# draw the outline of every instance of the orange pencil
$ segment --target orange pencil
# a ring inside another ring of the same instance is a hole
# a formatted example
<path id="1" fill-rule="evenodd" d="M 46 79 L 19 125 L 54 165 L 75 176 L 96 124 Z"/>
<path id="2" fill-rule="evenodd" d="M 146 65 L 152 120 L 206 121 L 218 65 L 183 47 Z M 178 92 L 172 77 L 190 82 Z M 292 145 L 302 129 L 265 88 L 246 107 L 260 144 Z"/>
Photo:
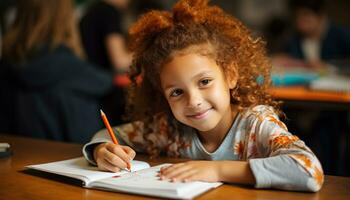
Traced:
<path id="1" fill-rule="evenodd" d="M 112 129 L 108 120 L 105 114 L 102 110 L 100 110 L 101 116 L 104 123 L 112 140 L 114 144 L 119 144 L 118 141 L 115 136 L 113 129 Z M 130 162 L 127 162 L 127 168 L 130 172 L 131 170 L 131 166 Z"/>

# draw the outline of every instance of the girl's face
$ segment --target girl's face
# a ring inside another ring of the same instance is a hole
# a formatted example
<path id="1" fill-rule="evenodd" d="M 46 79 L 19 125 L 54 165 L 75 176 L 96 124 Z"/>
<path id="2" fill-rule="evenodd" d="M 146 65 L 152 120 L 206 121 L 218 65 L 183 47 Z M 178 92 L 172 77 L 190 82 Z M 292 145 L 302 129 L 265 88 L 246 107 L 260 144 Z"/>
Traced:
<path id="1" fill-rule="evenodd" d="M 184 124 L 194 128 L 201 132 L 207 132 L 221 126 L 227 127 L 227 123 L 232 123 L 232 116 L 230 104 L 230 93 L 229 89 L 235 88 L 236 81 L 228 83 L 221 68 L 216 64 L 215 60 L 196 54 L 192 54 L 176 55 L 170 62 L 164 65 L 160 74 L 161 84 L 164 94 L 176 119 Z"/>

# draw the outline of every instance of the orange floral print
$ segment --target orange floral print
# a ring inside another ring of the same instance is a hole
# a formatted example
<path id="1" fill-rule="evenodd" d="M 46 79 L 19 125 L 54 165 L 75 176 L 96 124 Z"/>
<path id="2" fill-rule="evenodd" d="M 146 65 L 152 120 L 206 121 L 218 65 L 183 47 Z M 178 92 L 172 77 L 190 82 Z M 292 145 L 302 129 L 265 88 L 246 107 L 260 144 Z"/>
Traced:
<path id="1" fill-rule="evenodd" d="M 293 135 L 282 135 L 275 137 L 272 141 L 272 142 L 270 141 L 271 144 L 274 150 L 276 148 L 287 147 L 291 144 L 299 140 L 299 138 L 297 136 Z"/>
<path id="2" fill-rule="evenodd" d="M 295 155 L 291 155 L 291 157 L 298 161 L 312 176 L 316 183 L 320 186 L 323 184 L 324 180 L 324 176 L 323 171 L 316 166 L 314 164 L 311 160 L 311 159 L 306 156 L 307 155 L 297 154 L 293 154 Z"/>
<path id="3" fill-rule="evenodd" d="M 241 142 L 236 143 L 234 147 L 234 150 L 236 154 L 242 155 L 244 152 L 244 145 L 243 141 L 239 141 Z"/>
<path id="4" fill-rule="evenodd" d="M 269 115 L 269 120 L 267 120 L 276 124 L 280 127 L 287 131 L 287 128 L 284 123 L 274 117 L 270 116 Z"/>
<path id="5" fill-rule="evenodd" d="M 314 167 L 314 172 L 315 172 L 314 176 L 313 176 L 316 182 L 319 186 L 323 186 L 322 185 L 324 181 L 324 175 L 322 171 L 323 170 L 318 169 L 320 168 Z"/>
<path id="6" fill-rule="evenodd" d="M 312 163 L 310 159 L 306 156 L 301 154 L 294 154 L 293 156 L 294 158 L 302 161 L 304 167 L 308 169 L 311 169 L 312 165 Z"/>
<path id="7" fill-rule="evenodd" d="M 256 141 L 256 134 L 251 134 L 250 139 L 253 143 L 254 142 Z"/>
<path id="8" fill-rule="evenodd" d="M 129 140 L 130 141 L 134 141 L 134 139 L 138 136 L 138 132 L 136 131 L 131 131 L 127 133 Z"/>

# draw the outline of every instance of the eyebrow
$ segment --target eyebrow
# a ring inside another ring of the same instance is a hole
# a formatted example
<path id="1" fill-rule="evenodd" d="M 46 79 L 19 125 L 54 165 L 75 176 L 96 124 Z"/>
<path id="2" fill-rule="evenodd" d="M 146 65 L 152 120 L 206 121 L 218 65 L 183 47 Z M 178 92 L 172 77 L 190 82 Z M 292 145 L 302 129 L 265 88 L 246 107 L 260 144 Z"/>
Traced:
<path id="1" fill-rule="evenodd" d="M 198 78 L 203 76 L 212 74 L 212 71 L 208 70 L 206 71 L 204 71 L 198 74 L 191 78 L 191 80 Z"/>
<path id="2" fill-rule="evenodd" d="M 212 74 L 212 71 L 208 70 L 209 71 L 204 71 L 192 77 L 191 80 L 196 79 L 203 76 Z M 174 84 L 170 84 L 172 85 L 167 85 L 164 89 L 164 91 L 175 86 Z"/>

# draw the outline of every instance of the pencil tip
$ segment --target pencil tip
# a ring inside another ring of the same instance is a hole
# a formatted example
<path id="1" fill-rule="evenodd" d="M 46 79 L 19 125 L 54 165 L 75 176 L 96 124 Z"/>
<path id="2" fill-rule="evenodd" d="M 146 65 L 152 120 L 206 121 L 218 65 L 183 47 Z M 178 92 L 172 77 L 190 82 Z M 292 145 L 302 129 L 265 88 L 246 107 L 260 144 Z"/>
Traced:
<path id="1" fill-rule="evenodd" d="M 101 108 L 100 111 L 101 115 L 104 115 L 104 113 Z"/>

